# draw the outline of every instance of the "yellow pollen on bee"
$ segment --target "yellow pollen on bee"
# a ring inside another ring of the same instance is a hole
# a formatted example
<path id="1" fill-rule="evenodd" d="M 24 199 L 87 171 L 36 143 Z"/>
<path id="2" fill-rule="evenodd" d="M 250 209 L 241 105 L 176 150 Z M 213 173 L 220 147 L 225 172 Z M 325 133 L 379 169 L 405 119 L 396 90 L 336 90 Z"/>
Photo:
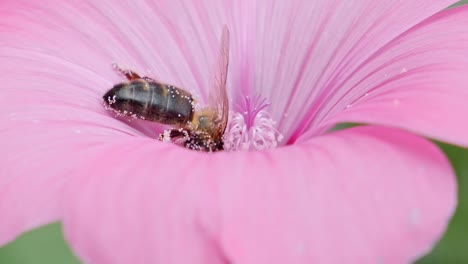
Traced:
<path id="1" fill-rule="evenodd" d="M 143 86 L 144 91 L 149 91 L 150 89 L 149 85 L 146 81 Z"/>

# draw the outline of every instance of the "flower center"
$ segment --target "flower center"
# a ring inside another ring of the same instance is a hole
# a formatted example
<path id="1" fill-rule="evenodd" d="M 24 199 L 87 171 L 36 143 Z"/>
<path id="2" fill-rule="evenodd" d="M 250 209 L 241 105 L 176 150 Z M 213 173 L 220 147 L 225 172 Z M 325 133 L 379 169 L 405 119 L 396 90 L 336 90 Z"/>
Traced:
<path id="1" fill-rule="evenodd" d="M 256 95 L 253 99 L 247 96 L 246 96 L 242 105 L 237 105 L 237 108 L 241 111 L 230 111 L 229 115 L 229 119 L 223 139 L 224 149 L 228 151 L 243 150 L 265 150 L 275 148 L 283 138 L 282 134 L 275 128 L 276 123 L 265 109 L 270 105 L 266 100 L 266 99 Z"/>

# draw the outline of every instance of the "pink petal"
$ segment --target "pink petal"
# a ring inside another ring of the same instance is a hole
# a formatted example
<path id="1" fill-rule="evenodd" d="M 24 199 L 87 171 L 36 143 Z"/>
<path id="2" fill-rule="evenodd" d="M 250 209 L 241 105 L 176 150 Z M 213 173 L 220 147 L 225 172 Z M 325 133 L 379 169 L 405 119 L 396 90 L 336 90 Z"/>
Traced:
<path id="1" fill-rule="evenodd" d="M 149 68 L 166 81 L 197 90 L 200 77 L 193 70 L 207 69 L 204 82 L 208 83 L 210 56 L 215 56 L 217 52 L 206 56 L 200 52 L 209 50 L 208 31 L 218 47 L 219 41 L 214 28 L 207 28 L 205 32 L 192 31 L 192 25 L 204 30 L 201 25 L 192 23 L 189 16 L 184 16 L 184 28 L 172 28 L 160 21 L 164 14 L 157 15 L 162 3 L 148 3 L 141 1 L 130 5 L 120 1 L 77 1 L 73 2 L 48 0 L 41 2 L 17 0 L 3 1 L 0 7 L 0 79 L 3 84 L 0 95 L 0 125 L 2 150 L 0 172 L 0 211 L 2 225 L 0 225 L 0 245 L 10 241 L 20 233 L 43 224 L 61 219 L 62 186 L 84 162 L 99 159 L 91 149 L 112 140 L 118 141 L 123 137 L 144 136 L 157 137 L 158 133 L 151 125 L 117 120 L 103 108 L 101 97 L 112 85 L 123 80 L 110 66 L 115 61 L 123 67 L 128 67 L 146 75 Z M 174 13 L 180 14 L 182 3 L 168 6 Z M 201 18 L 207 18 L 206 12 L 213 12 L 212 8 L 199 10 Z M 212 23 L 221 31 L 222 21 Z M 190 15 L 195 15 L 194 5 Z M 177 39 L 177 34 L 181 34 L 183 39 Z"/>
<path id="2" fill-rule="evenodd" d="M 311 119 L 309 125 L 318 130 L 322 127 L 327 127 L 338 122 L 374 123 L 406 129 L 429 137 L 459 145 L 468 146 L 468 126 L 464 120 L 468 111 L 468 79 L 465 74 L 468 64 L 468 7 L 461 7 L 445 11 L 427 20 L 403 34 L 381 49 L 360 66 L 358 70 L 346 78 L 334 83 L 339 87 L 316 116 Z M 302 136 L 303 141 L 314 134 L 312 130 L 307 134 Z M 298 129 L 296 135 L 302 134 Z"/>
<path id="3" fill-rule="evenodd" d="M 85 168 L 92 168 L 88 173 L 79 175 L 70 185 L 67 191 L 67 199 L 64 226 L 70 243 L 80 258 L 86 263 L 222 263 L 226 263 L 224 257 L 217 248 L 217 239 L 212 232 L 215 224 L 211 222 L 216 209 L 216 187 L 212 182 L 213 174 L 208 171 L 208 166 L 215 155 L 204 155 L 169 144 L 158 144 L 145 139 L 130 139 L 106 145 L 99 153 L 94 154 L 100 158 L 88 164 Z"/>
<path id="4" fill-rule="evenodd" d="M 403 261 L 425 252 L 441 234 L 454 207 L 454 181 L 448 163 L 432 145 L 405 133 L 383 128 L 360 128 L 316 139 L 311 143 L 265 153 L 226 153 L 205 156 L 151 140 L 158 132 L 145 128 L 148 124 L 120 122 L 103 109 L 100 98 L 105 91 L 123 79 L 110 68 L 113 63 L 188 89 L 205 99 L 223 24 L 228 24 L 233 39 L 228 87 L 237 94 L 259 92 L 272 99 L 276 116 L 280 118 L 289 103 L 294 123 L 309 114 L 302 106 L 316 105 L 315 97 L 327 103 L 325 94 L 318 98 L 309 83 L 327 92 L 326 83 L 333 78 L 346 79 L 350 74 L 338 74 L 342 68 L 351 73 L 382 46 L 416 24 L 454 1 L 362 1 L 349 7 L 346 1 L 263 2 L 249 1 L 133 1 L 71 1 L 46 0 L 39 2 L 5 0 L 0 7 L 0 77 L 3 87 L 0 94 L 0 124 L 2 152 L 0 171 L 0 243 L 5 243 L 27 229 L 63 218 L 62 196 L 65 192 L 65 228 L 74 248 L 85 261 L 100 263 L 121 263 L 157 261 L 161 263 L 260 263 L 289 263 L 295 250 L 306 252 L 295 257 L 301 261 L 337 259 L 342 260 L 350 254 L 365 264 L 364 253 L 373 263 L 381 259 Z M 320 54 L 315 64 L 306 63 L 316 57 L 307 55 L 313 41 L 314 54 Z M 277 64 L 294 71 L 276 74 Z M 336 186 L 344 186 L 349 194 L 335 193 Z M 290 35 L 307 37 L 288 42 Z M 281 128 L 296 127 L 286 121 Z M 353 175 L 333 181 L 338 175 Z M 367 177 L 381 175 L 376 182 Z M 295 98 L 287 101 L 291 92 Z M 341 209 L 357 207 L 355 211 Z M 343 219 L 350 219 L 344 227 Z"/>
<path id="5" fill-rule="evenodd" d="M 152 144 L 146 140 L 133 139 L 109 144 L 94 154 L 101 158 L 83 167 L 91 170 L 77 176 L 68 186 L 64 224 L 66 236 L 77 254 L 87 263 L 352 263 L 407 263 L 428 251 L 443 232 L 456 206 L 455 176 L 446 158 L 432 143 L 400 130 L 378 127 L 358 127 L 314 139 L 308 143 L 267 152 L 239 152 L 202 155 L 169 145 Z"/>
<path id="6" fill-rule="evenodd" d="M 109 66 L 113 63 L 182 87 L 196 94 L 202 102 L 206 100 L 217 53 L 222 26 L 227 23 L 232 35 L 230 67 L 227 86 L 230 91 L 232 104 L 240 103 L 244 96 L 259 93 L 272 101 L 271 111 L 275 120 L 279 121 L 280 130 L 287 136 L 293 134 L 291 128 L 297 127 L 303 119 L 318 111 L 327 100 L 331 85 L 347 77 L 384 45 L 429 16 L 457 1 L 455 0 L 415 0 L 402 2 L 367 0 L 352 3 L 348 1 L 313 1 L 301 0 L 272 2 L 267 0 L 257 1 L 182 1 L 160 0 L 156 2 L 138 1 L 131 4 L 113 0 L 68 2 L 47 0 L 37 3 L 33 1 L 21 0 L 17 1 L 6 1 L 0 12 L 5 19 L 1 22 L 0 31 L 8 37 L 3 39 L 0 51 L 7 58 L 18 52 L 26 54 L 21 64 L 29 64 L 28 57 L 42 54 L 41 63 L 48 64 L 53 60 L 65 67 L 60 73 L 66 79 L 74 78 L 100 94 L 121 79 Z M 20 69 L 24 70 L 48 72 L 47 69 Z M 19 72 L 5 63 L 8 71 Z M 23 53 L 26 49 L 33 54 Z"/>
<path id="7" fill-rule="evenodd" d="M 23 108 L 24 112 L 18 111 L 11 115 L 2 111 L 0 118 L 4 125 L 8 120 L 12 127 L 2 127 L 2 162 L 0 168 L 0 213 L 1 217 L 0 234 L 0 245 L 9 242 L 22 232 L 50 222 L 61 220 L 61 206 L 63 184 L 69 180 L 72 173 L 77 170 L 85 160 L 95 160 L 95 156 L 89 154 L 94 146 L 111 139 L 118 140 L 122 137 L 118 131 L 86 122 L 86 118 L 82 118 L 83 122 L 77 121 L 78 112 L 65 114 L 61 111 L 68 110 L 70 113 L 70 108 L 55 107 L 54 109 L 36 109 L 35 115 Z M 70 118 L 69 120 L 61 119 L 60 116 Z M 55 116 L 57 120 L 52 120 Z"/>
<path id="8" fill-rule="evenodd" d="M 213 18 L 219 8 L 215 4 L 201 6 L 188 2 L 159 1 L 155 2 L 143 1 L 128 3 L 113 0 L 67 2 L 52 0 L 41 2 L 21 1 L 9 1 L 0 11 L 3 16 L 8 16 L 8 20 L 2 19 L 0 29 L 2 34 L 8 34 L 9 38 L 2 38 L 2 53 L 12 54 L 12 47 L 20 51 L 25 50 L 44 55 L 43 60 L 50 60 L 47 55 L 63 63 L 73 64 L 76 69 L 68 69 L 70 76 L 73 72 L 78 76 L 91 75 L 102 84 L 92 88 L 102 93 L 112 84 L 123 79 L 111 69 L 111 63 L 117 63 L 123 67 L 130 68 L 144 75 L 150 75 L 163 81 L 179 85 L 193 91 L 203 92 L 211 74 L 208 68 L 214 63 L 223 22 L 221 18 Z M 61 74 L 68 74 L 63 69 Z M 88 84 L 83 80 L 80 84 Z M 7 47 L 9 52 L 4 52 Z"/>
<path id="9" fill-rule="evenodd" d="M 435 0 L 387 1 L 364 0 L 358 1 L 310 1 L 306 0 L 286 1 L 277 1 L 273 4 L 267 0 L 258 3 L 256 35 L 256 53 L 255 90 L 273 102 L 269 109 L 286 139 L 292 137 L 293 142 L 306 130 L 316 128 L 307 126 L 325 112 L 337 92 L 347 91 L 351 88 L 344 82 L 358 70 L 383 47 L 396 38 L 425 19 L 456 2 Z M 317 128 L 313 134 L 324 131 Z M 381 66 L 375 63 L 375 67 Z"/>

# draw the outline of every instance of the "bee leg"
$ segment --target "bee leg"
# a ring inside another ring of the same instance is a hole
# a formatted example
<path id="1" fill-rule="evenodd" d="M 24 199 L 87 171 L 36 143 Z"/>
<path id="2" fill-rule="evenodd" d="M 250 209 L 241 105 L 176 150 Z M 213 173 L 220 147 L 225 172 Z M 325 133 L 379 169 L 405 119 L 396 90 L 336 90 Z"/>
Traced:
<path id="1" fill-rule="evenodd" d="M 113 63 L 115 64 L 112 64 L 113 69 L 117 71 L 121 74 L 125 76 L 128 80 L 140 79 L 141 77 L 136 73 L 130 70 L 120 68 L 118 65 L 119 64 Z"/>
<path id="2" fill-rule="evenodd" d="M 190 132 L 186 130 L 182 129 L 169 129 L 171 130 L 166 130 L 159 136 L 158 140 L 165 142 L 173 142 L 173 140 L 176 144 L 179 140 L 182 140 L 183 141 L 188 139 L 189 137 Z"/>
<path id="3" fill-rule="evenodd" d="M 142 79 L 149 82 L 158 82 L 154 79 L 146 76 L 140 78 Z"/>

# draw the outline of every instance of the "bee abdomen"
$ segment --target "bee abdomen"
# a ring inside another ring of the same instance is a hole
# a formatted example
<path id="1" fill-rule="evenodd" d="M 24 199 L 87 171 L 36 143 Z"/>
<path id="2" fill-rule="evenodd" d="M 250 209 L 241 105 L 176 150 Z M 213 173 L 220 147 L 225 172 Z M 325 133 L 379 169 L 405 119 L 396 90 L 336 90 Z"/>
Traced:
<path id="1" fill-rule="evenodd" d="M 176 87 L 154 82 L 139 79 L 124 83 L 118 84 L 108 91 L 103 97 L 108 106 L 122 114 L 127 115 L 134 116 L 138 118 L 170 125 L 184 125 L 193 120 L 194 113 L 193 106 L 193 98 L 191 94 L 184 90 Z"/>

